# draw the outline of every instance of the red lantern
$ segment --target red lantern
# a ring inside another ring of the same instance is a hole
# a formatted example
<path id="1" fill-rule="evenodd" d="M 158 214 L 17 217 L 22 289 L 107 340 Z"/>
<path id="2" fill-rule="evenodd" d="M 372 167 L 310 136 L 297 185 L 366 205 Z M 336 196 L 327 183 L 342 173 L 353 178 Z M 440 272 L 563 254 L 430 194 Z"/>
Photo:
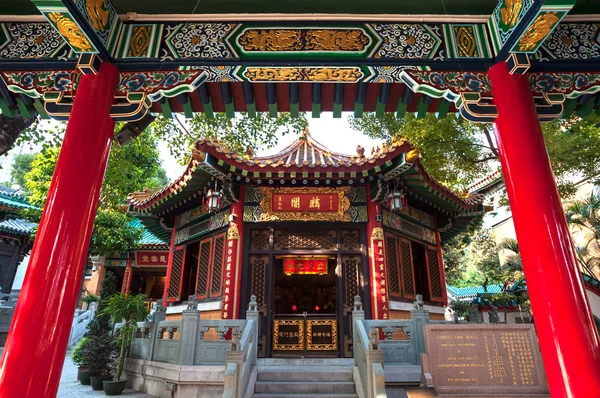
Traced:
<path id="1" fill-rule="evenodd" d="M 400 191 L 395 190 L 388 194 L 386 198 L 389 210 L 394 213 L 400 213 L 402 209 L 404 201 L 403 193 Z"/>
<path id="2" fill-rule="evenodd" d="M 317 304 L 315 307 L 315 311 L 317 312 L 321 309 L 320 308 Z"/>
<path id="3" fill-rule="evenodd" d="M 292 311 L 296 312 L 297 310 L 297 306 L 294 304 L 292 307 Z"/>

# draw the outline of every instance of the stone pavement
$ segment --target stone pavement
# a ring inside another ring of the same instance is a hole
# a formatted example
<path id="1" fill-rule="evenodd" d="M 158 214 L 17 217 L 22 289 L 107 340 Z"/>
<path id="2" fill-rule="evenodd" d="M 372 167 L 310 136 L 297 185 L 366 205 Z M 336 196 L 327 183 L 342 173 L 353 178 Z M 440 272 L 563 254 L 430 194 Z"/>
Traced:
<path id="1" fill-rule="evenodd" d="M 70 356 L 70 352 L 67 353 L 63 367 L 57 398 L 71 398 L 94 397 L 105 397 L 104 391 L 96 391 L 92 390 L 91 386 L 84 386 L 80 385 L 76 378 L 77 378 L 77 368 L 72 361 Z M 138 392 L 127 388 L 122 395 L 123 397 L 132 398 L 156 398 L 153 396 Z"/>

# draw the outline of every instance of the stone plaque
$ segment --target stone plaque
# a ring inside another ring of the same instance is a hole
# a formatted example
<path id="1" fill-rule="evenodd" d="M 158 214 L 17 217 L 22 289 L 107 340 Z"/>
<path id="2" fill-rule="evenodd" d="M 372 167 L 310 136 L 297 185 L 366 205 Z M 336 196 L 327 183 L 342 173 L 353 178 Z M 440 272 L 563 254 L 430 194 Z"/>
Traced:
<path id="1" fill-rule="evenodd" d="M 454 324 L 424 324 L 426 354 L 421 358 L 423 375 L 428 385 L 434 387 L 439 396 L 448 398 L 459 397 L 549 397 L 543 366 L 533 325 L 523 324 L 519 325 L 505 324 L 458 325 Z"/>
<path id="2" fill-rule="evenodd" d="M 304 320 L 274 320 L 273 339 L 273 350 L 304 350 Z"/>

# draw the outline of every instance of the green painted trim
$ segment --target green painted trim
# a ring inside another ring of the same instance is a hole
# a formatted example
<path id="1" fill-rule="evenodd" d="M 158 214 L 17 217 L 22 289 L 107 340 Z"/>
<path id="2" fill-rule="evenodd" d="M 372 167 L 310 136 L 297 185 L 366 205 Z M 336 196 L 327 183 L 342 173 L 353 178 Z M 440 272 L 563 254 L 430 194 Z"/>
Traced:
<path id="1" fill-rule="evenodd" d="M 229 104 L 225 104 L 225 108 L 226 114 L 229 118 L 234 118 L 235 116 L 235 107 L 234 102 L 233 102 Z"/>
<path id="2" fill-rule="evenodd" d="M 342 115 L 343 105 L 342 103 L 338 104 L 335 104 L 334 102 L 333 109 L 333 118 L 341 118 Z"/>
<path id="3" fill-rule="evenodd" d="M 312 118 L 320 118 L 321 110 L 321 105 L 320 103 L 318 104 L 313 103 L 312 106 Z"/>
<path id="4" fill-rule="evenodd" d="M 362 118 L 362 117 L 364 110 L 364 104 L 355 103 L 354 112 L 354 117 L 358 118 Z"/>
<path id="5" fill-rule="evenodd" d="M 404 118 L 407 110 L 407 104 L 401 101 L 399 101 L 397 105 L 396 113 L 396 117 L 400 119 Z"/>
<path id="6" fill-rule="evenodd" d="M 273 103 L 275 104 L 268 104 L 268 107 L 269 117 L 273 118 L 277 118 L 278 114 L 278 107 L 277 103 Z"/>
<path id="7" fill-rule="evenodd" d="M 166 100 L 161 104 L 160 104 L 164 118 L 170 119 L 173 117 L 172 110 L 169 103 L 168 99 L 164 99 Z"/>
<path id="8" fill-rule="evenodd" d="M 577 115 L 581 117 L 585 117 L 589 116 L 594 107 L 595 103 L 595 98 L 591 97 L 593 98 L 589 98 L 587 102 L 580 107 L 576 112 Z"/>
<path id="9" fill-rule="evenodd" d="M 31 118 L 32 116 L 31 112 L 30 111 L 27 107 L 26 105 L 20 97 L 15 97 L 17 102 L 17 106 L 21 115 L 26 118 Z"/>
<path id="10" fill-rule="evenodd" d="M 207 118 L 212 119 L 214 118 L 214 113 L 213 109 L 212 100 L 208 100 L 210 101 L 206 104 L 203 104 L 204 112 Z"/>
<path id="11" fill-rule="evenodd" d="M 39 99 L 35 99 L 33 104 L 36 110 L 42 119 L 50 119 L 50 118 L 46 112 L 43 104 Z"/>
<path id="12" fill-rule="evenodd" d="M 568 118 L 571 116 L 575 109 L 577 105 L 577 101 L 574 99 L 566 99 L 564 103 L 564 107 L 562 115 L 559 117 L 562 119 Z"/>
<path id="13" fill-rule="evenodd" d="M 378 99 L 376 107 L 376 116 L 378 119 L 382 119 L 384 115 L 385 111 L 385 107 L 386 105 L 385 103 L 381 103 Z"/>
<path id="14" fill-rule="evenodd" d="M 184 112 L 186 118 L 193 118 L 194 114 L 192 107 L 191 100 L 190 102 L 188 98 L 188 101 L 182 105 Z"/>
<path id="15" fill-rule="evenodd" d="M 9 107 L 5 100 L 2 98 L 0 98 L 0 110 L 3 115 L 11 118 L 15 116 L 15 111 Z"/>
<path id="16" fill-rule="evenodd" d="M 290 103 L 290 113 L 293 118 L 299 117 L 299 103 L 294 104 Z"/>
<path id="17" fill-rule="evenodd" d="M 429 104 L 425 103 L 425 97 L 421 97 L 421 98 L 418 105 L 416 115 L 417 118 L 424 118 L 426 115 Z"/>
<path id="18" fill-rule="evenodd" d="M 445 118 L 447 115 L 450 106 L 450 102 L 442 98 L 439 103 L 438 106 L 438 110 L 436 113 L 436 117 L 439 119 Z"/>
<path id="19" fill-rule="evenodd" d="M 248 116 L 252 118 L 256 118 L 256 107 L 255 103 L 248 103 L 246 104 Z"/>

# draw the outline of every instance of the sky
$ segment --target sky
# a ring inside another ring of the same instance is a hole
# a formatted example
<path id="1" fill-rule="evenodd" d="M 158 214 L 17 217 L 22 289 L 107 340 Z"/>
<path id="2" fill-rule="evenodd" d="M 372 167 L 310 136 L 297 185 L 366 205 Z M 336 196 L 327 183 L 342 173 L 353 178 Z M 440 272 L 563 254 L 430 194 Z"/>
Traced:
<path id="1" fill-rule="evenodd" d="M 352 130 L 347 119 L 348 113 L 343 114 L 341 119 L 334 119 L 332 113 L 322 113 L 320 119 L 309 118 L 309 131 L 314 139 L 335 152 L 351 155 L 355 155 L 357 145 L 364 147 L 366 153 L 370 153 L 371 148 L 380 144 L 382 140 L 376 140 L 370 139 L 362 133 Z M 185 167 L 180 165 L 176 162 L 175 158 L 171 156 L 165 142 L 159 146 L 162 164 L 170 180 L 176 179 L 183 171 Z M 298 138 L 295 136 L 287 135 L 280 138 L 278 143 L 275 147 L 256 151 L 256 155 L 263 156 L 275 154 L 279 152 Z"/>

